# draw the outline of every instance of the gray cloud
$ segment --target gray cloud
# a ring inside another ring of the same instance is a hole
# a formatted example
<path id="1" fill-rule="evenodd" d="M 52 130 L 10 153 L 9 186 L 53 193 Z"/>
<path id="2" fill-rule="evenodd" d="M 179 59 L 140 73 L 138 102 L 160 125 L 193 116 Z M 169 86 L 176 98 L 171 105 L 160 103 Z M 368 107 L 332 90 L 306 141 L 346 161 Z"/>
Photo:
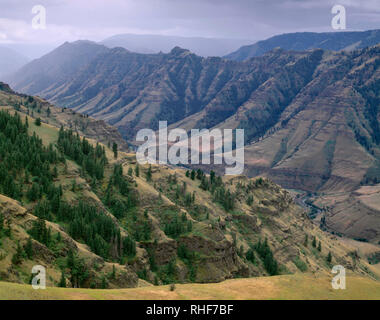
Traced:
<path id="1" fill-rule="evenodd" d="M 349 30 L 360 30 L 380 28 L 380 0 L 234 0 L 90 0 L 0 0 L 1 9 L 0 16 L 0 42 L 58 43 L 66 40 L 71 41 L 79 39 L 101 40 L 116 33 L 127 33 L 156 34 L 234 38 L 242 38 L 256 40 L 265 38 L 280 33 L 300 31 L 332 31 L 330 24 L 332 16 L 331 9 L 334 4 L 342 4 L 346 6 L 347 14 L 347 26 Z M 31 8 L 37 4 L 43 4 L 47 10 L 48 29 L 35 31 L 31 27 Z"/>

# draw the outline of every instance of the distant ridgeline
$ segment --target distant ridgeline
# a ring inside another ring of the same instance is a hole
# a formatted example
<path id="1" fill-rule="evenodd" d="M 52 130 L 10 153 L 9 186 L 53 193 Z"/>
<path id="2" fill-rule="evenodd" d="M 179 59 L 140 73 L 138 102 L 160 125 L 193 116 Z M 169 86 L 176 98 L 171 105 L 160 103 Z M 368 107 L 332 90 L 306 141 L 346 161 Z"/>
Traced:
<path id="1" fill-rule="evenodd" d="M 243 61 L 255 57 L 260 56 L 276 48 L 281 48 L 290 51 L 304 51 L 318 48 L 326 50 L 337 51 L 346 50 L 346 51 L 364 48 L 377 45 L 380 41 L 380 29 L 376 30 L 351 32 L 334 32 L 322 33 L 302 32 L 277 35 L 268 39 L 260 41 L 252 45 L 243 46 L 236 51 L 225 56 L 225 58 L 237 61 Z"/>

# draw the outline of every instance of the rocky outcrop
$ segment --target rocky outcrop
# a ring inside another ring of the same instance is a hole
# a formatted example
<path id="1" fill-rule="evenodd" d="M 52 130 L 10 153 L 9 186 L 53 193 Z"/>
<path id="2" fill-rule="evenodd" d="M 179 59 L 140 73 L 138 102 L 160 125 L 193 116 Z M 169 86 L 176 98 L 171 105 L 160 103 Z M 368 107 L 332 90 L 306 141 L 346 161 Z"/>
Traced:
<path id="1" fill-rule="evenodd" d="M 202 282 L 217 282 L 238 276 L 249 276 L 250 272 L 248 267 L 238 256 L 233 243 L 225 239 L 218 241 L 209 240 L 205 238 L 194 236 L 190 237 L 182 237 L 179 242 L 191 251 L 200 253 L 201 259 L 198 265 L 197 281 Z"/>

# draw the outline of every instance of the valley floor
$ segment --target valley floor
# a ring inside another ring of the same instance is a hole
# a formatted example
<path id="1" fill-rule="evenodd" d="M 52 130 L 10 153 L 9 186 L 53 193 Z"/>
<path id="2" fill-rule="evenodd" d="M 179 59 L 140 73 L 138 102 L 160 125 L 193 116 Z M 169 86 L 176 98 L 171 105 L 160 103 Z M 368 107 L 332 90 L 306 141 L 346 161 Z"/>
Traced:
<path id="1" fill-rule="evenodd" d="M 170 291 L 170 286 L 154 286 L 126 289 L 105 290 L 89 289 L 49 288 L 45 290 L 34 290 L 31 286 L 12 283 L 0 282 L 0 299 L 7 299 L 18 300 L 22 299 L 33 300 L 109 300 L 190 300 L 194 299 L 209 300 L 267 300 L 271 299 L 288 300 L 324 300 L 347 299 L 351 300 L 362 299 L 368 299 L 375 300 L 380 299 L 380 282 L 367 278 L 352 275 L 346 278 L 346 290 L 333 290 L 331 284 L 331 277 L 327 275 L 298 274 L 292 275 L 228 280 L 220 283 L 204 284 L 177 284 L 174 291 Z"/>

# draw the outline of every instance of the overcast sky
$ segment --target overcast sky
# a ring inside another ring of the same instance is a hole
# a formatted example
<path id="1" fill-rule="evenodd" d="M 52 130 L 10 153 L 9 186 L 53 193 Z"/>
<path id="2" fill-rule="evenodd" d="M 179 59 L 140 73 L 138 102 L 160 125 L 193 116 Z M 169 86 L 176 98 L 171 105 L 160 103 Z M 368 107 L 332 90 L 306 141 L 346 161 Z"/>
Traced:
<path id="1" fill-rule="evenodd" d="M 250 39 L 254 40 L 263 39 L 277 34 L 300 31 L 315 31 L 319 32 L 334 31 L 331 26 L 331 8 L 336 4 L 344 5 L 347 13 L 347 30 L 363 30 L 380 28 L 380 0 L 0 0 L 0 43 L 41 43 L 59 44 L 65 41 L 72 41 L 80 39 L 99 41 L 111 35 L 123 33 L 152 34 Z M 47 26 L 45 30 L 33 30 L 32 25 L 32 7 L 40 4 L 46 8 Z"/>

